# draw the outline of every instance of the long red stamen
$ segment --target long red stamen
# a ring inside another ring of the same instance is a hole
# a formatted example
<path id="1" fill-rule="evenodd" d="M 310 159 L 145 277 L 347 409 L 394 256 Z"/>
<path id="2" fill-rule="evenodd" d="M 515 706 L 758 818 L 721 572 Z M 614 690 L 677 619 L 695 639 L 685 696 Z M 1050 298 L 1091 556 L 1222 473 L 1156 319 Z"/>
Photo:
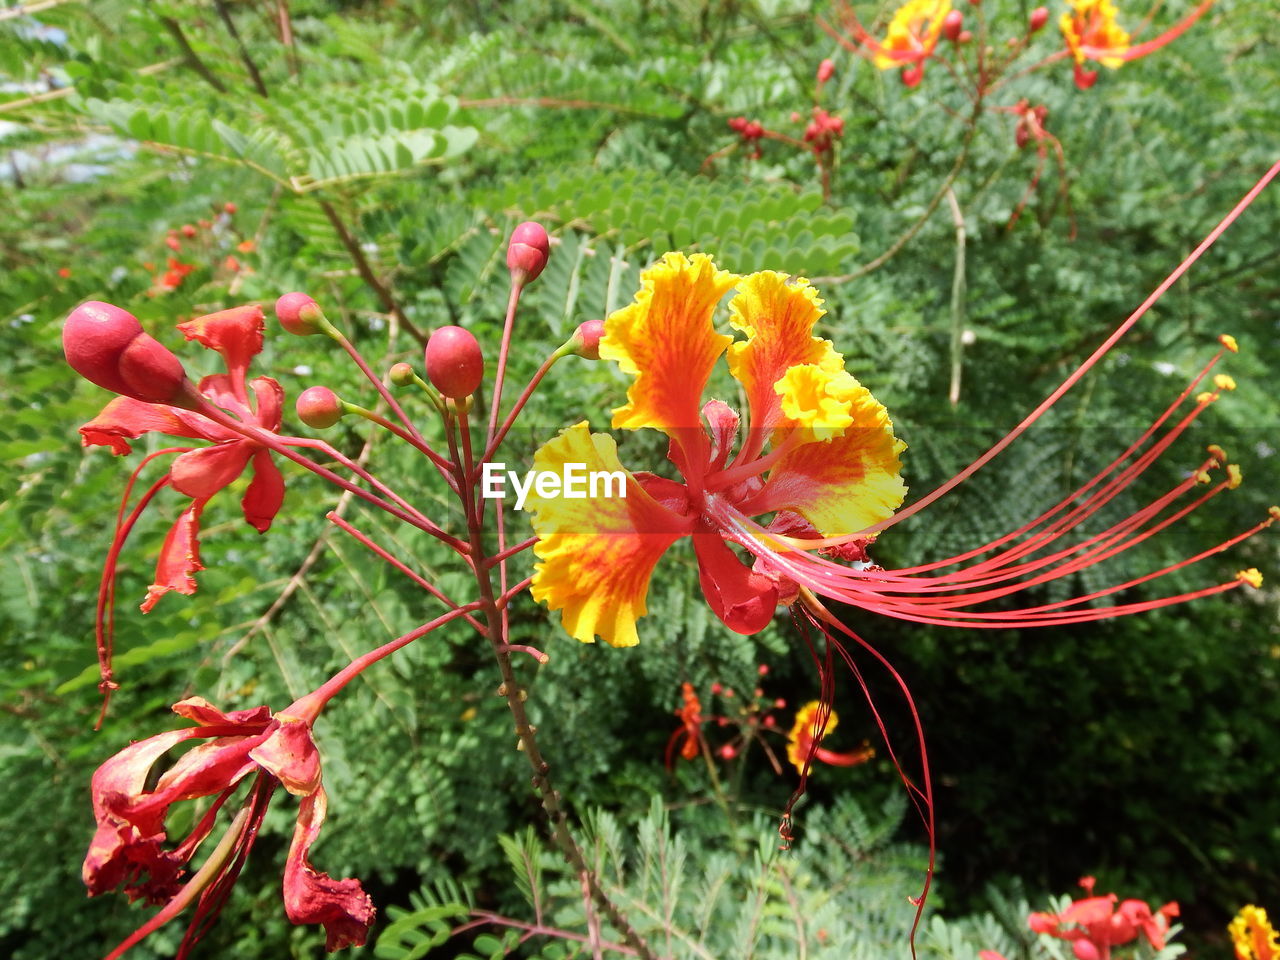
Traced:
<path id="1" fill-rule="evenodd" d="M 1110 336 L 1037 407 L 1012 430 L 970 465 L 927 495 L 887 519 L 860 532 L 863 537 L 879 532 L 919 512 L 966 480 L 998 455 L 1034 423 L 1084 376 L 1145 314 L 1159 299 L 1216 241 L 1280 172 L 1280 161 L 1277 161 L 1258 181 L 1192 252 L 1170 273 L 1142 303 Z"/>

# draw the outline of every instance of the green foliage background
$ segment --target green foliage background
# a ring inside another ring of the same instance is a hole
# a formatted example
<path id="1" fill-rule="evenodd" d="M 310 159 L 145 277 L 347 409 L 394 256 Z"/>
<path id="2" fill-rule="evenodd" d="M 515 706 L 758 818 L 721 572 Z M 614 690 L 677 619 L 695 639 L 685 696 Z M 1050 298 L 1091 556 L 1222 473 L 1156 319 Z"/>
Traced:
<path id="1" fill-rule="evenodd" d="M 0 20 L 0 144 L 9 158 L 0 219 L 0 498 L 2 688 L 0 951 L 19 959 L 100 954 L 145 916 L 118 897 L 84 901 L 77 870 L 92 827 L 87 784 L 94 768 L 129 741 L 170 728 L 169 703 L 198 692 L 226 708 L 288 703 L 361 652 L 434 615 L 412 587 L 325 528 L 334 493 L 293 471 L 285 511 L 260 543 L 226 493 L 208 511 L 199 594 L 167 598 L 146 618 L 122 603 L 114 712 L 96 735 L 92 616 L 100 566 L 128 466 L 76 438 L 107 397 L 66 369 L 57 343 L 60 320 L 85 298 L 125 305 L 200 374 L 217 368 L 171 331 L 177 319 L 302 288 L 319 298 L 379 364 L 417 356 L 333 227 L 339 221 L 414 326 L 467 325 L 494 351 L 506 295 L 505 236 L 519 219 L 540 218 L 559 241 L 520 318 L 512 383 L 521 383 L 575 325 L 629 302 L 642 267 L 668 249 L 705 250 L 735 272 L 771 268 L 818 278 L 829 311 L 822 328 L 894 417 L 913 491 L 925 492 L 966 464 L 1050 391 L 1149 292 L 1275 159 L 1280 24 L 1269 1 L 1224 0 L 1178 42 L 1078 92 L 1063 65 L 1013 81 L 998 100 L 1043 102 L 1066 157 L 1078 236 L 1071 240 L 1052 161 L 1015 230 L 1005 229 L 1036 162 L 1013 145 L 1013 117 L 989 112 L 978 121 L 954 185 L 967 230 L 963 393 L 951 406 L 953 226 L 943 204 L 893 260 L 851 283 L 839 279 L 875 258 L 924 213 L 961 150 L 964 102 L 936 64 L 915 92 L 849 56 L 814 25 L 827 7 L 790 1 L 527 0 L 517 5 L 300 1 L 288 5 L 296 45 L 284 49 L 263 3 L 226 6 L 268 96 L 261 95 L 214 3 L 101 0 Z M 848 615 L 908 679 L 930 739 L 943 861 L 923 952 L 971 959 L 982 946 L 1039 957 L 1022 920 L 1087 872 L 1124 896 L 1180 900 L 1191 934 L 1213 955 L 1231 912 L 1280 891 L 1280 643 L 1271 584 L 1259 591 L 1077 629 L 964 632 Z M 730 636 L 700 602 L 692 556 L 678 553 L 661 565 L 636 650 L 577 646 L 531 601 L 516 607 L 514 633 L 552 654 L 546 667 L 522 664 L 556 778 L 636 922 L 680 956 L 903 956 L 924 839 L 886 759 L 849 771 L 822 769 L 801 812 L 797 851 L 779 856 L 769 835 L 792 786 L 752 750 L 722 767 L 729 817 L 699 764 L 667 777 L 661 759 L 682 682 L 750 691 L 768 663 L 767 694 L 798 704 L 817 693 L 814 666 L 784 618 L 757 638 Z M 527 825 L 539 823 L 488 654 L 461 626 L 401 652 L 351 687 L 319 723 L 332 816 L 314 858 L 329 873 L 362 877 L 391 925 L 363 956 L 503 955 L 502 930 L 443 940 L 461 905 L 531 918 L 539 887 L 554 923 L 581 930 L 581 898 Z M 1020 525 L 1117 454 L 1209 356 L 1221 331 L 1242 342 L 1227 368 L 1240 382 L 1124 505 L 1165 489 L 1215 441 L 1242 463 L 1247 483 L 1169 535 L 1068 585 L 1086 592 L 1168 563 L 1251 526 L 1276 496 L 1278 192 L 1273 188 L 1041 427 L 942 503 L 882 538 L 876 557 L 900 565 L 960 551 Z M 277 886 L 292 810 L 279 803 L 205 955 L 316 956 L 322 937 L 284 922 Z M 739 150 L 703 168 L 707 156 L 733 142 L 725 119 L 743 114 L 794 134 L 789 115 L 811 105 L 813 69 L 827 55 L 838 63 L 824 103 L 847 121 L 827 204 L 809 156 L 772 142 L 754 164 Z M 615 369 L 570 360 L 555 372 L 508 447 L 517 461 L 557 429 L 585 417 L 602 428 L 627 387 Z M 313 382 L 372 399 L 332 349 L 273 333 L 255 369 L 279 377 L 290 397 Z M 195 269 L 177 291 L 148 296 L 169 229 L 215 216 L 231 200 L 214 239 L 183 249 Z M 119 595 L 139 599 L 178 501 L 161 499 L 124 551 Z M 467 581 L 430 542 L 359 511 L 359 523 L 458 596 Z M 1252 565 L 1279 574 L 1274 541 L 1265 535 L 1178 578 L 1188 590 Z M 418 461 L 376 437 L 371 461 L 446 516 L 450 505 Z M 869 712 L 847 677 L 836 695 L 844 743 L 875 735 Z M 986 0 L 996 39 L 1021 31 L 1029 4 Z M 871 690 L 892 731 L 909 729 L 894 688 L 870 670 Z M 659 445 L 636 436 L 623 449 L 629 465 L 655 464 Z M 533 939 L 525 956 L 576 956 L 574 943 Z M 368 434 L 344 422 L 330 439 L 354 455 Z M 171 955 L 180 931 L 165 930 L 135 954 Z M 288 585 L 321 536 L 325 542 L 300 585 Z"/>

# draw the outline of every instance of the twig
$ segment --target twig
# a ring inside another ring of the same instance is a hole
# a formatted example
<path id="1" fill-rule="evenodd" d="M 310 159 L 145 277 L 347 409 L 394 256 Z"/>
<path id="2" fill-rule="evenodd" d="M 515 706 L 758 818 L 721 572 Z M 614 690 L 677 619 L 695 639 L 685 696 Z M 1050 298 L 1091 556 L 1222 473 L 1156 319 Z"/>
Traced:
<path id="1" fill-rule="evenodd" d="M 401 325 L 408 334 L 425 347 L 426 337 L 404 314 L 390 290 L 375 274 L 359 243 L 350 232 L 335 208 L 327 200 L 318 200 L 320 206 L 333 227 L 340 241 L 346 250 L 362 279 L 372 289 L 387 313 L 392 315 L 393 319 Z"/>
<path id="2" fill-rule="evenodd" d="M 956 234 L 956 248 L 951 298 L 951 376 L 949 399 L 952 406 L 958 406 L 961 388 L 964 322 L 965 316 L 966 276 L 965 258 L 966 236 L 964 216 L 954 192 L 949 185 L 946 191 L 946 197 L 950 207 Z"/>
<path id="3" fill-rule="evenodd" d="M 261 75 L 246 46 L 223 0 L 214 0 L 214 5 L 220 18 L 236 45 L 241 59 L 249 73 L 256 90 L 264 98 L 269 98 L 269 93 Z"/>
<path id="4" fill-rule="evenodd" d="M 180 24 L 172 18 L 161 15 L 158 19 L 176 41 L 189 65 L 202 79 L 220 93 L 227 93 L 227 88 L 212 72 L 197 53 L 188 40 Z"/>

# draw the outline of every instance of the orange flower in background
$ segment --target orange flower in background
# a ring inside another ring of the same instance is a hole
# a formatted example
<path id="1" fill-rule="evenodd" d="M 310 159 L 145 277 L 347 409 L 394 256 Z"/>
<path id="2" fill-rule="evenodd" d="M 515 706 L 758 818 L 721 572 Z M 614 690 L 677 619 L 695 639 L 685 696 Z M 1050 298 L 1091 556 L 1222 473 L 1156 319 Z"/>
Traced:
<path id="1" fill-rule="evenodd" d="M 1280 960 L 1280 936 L 1270 923 L 1265 909 L 1252 905 L 1247 905 L 1241 909 L 1228 927 L 1228 931 L 1234 943 L 1236 960 Z"/>
<path id="2" fill-rule="evenodd" d="M 878 40 L 870 35 L 847 4 L 842 7 L 841 18 L 852 39 L 843 36 L 819 18 L 819 25 L 847 49 L 871 60 L 878 69 L 885 70 L 902 67 L 902 82 L 910 88 L 918 85 L 923 75 L 923 64 L 933 53 L 942 35 L 945 21 L 952 8 L 952 0 L 908 0 L 893 14 L 883 40 Z"/>
<path id="3" fill-rule="evenodd" d="M 811 701 L 798 710 L 787 741 L 787 758 L 802 776 L 813 759 L 834 766 L 853 766 L 866 762 L 875 756 L 875 750 L 866 744 L 856 750 L 842 753 L 832 751 L 817 745 L 838 726 L 838 716 L 832 708 L 825 711 L 820 701 Z"/>
<path id="4" fill-rule="evenodd" d="M 1214 0 L 1204 0 L 1186 17 L 1173 27 L 1153 39 L 1137 45 L 1131 45 L 1131 35 L 1117 23 L 1118 10 L 1111 0 L 1068 0 L 1071 10 L 1060 17 L 1059 25 L 1074 63 L 1076 86 L 1086 90 L 1096 82 L 1097 72 L 1084 69 L 1085 60 L 1094 60 L 1111 69 L 1115 69 L 1127 62 L 1151 53 L 1175 39 L 1188 29 L 1212 4 Z"/>
<path id="5" fill-rule="evenodd" d="M 667 744 L 665 756 L 665 764 L 668 770 L 673 769 L 675 753 L 678 745 L 680 755 L 683 759 L 692 760 L 697 756 L 703 741 L 701 728 L 704 721 L 701 704 L 691 683 L 686 682 L 681 684 L 683 704 L 674 712 L 682 724 L 674 731 Z"/>
<path id="6" fill-rule="evenodd" d="M 1127 944 L 1143 936 L 1156 951 L 1164 949 L 1171 918 L 1179 916 L 1179 905 L 1175 902 L 1166 903 L 1154 912 L 1146 902 L 1130 898 L 1116 905 L 1119 898 L 1113 893 L 1103 896 L 1091 896 L 1095 882 L 1093 877 L 1084 877 L 1079 882 L 1089 896 L 1073 902 L 1060 914 L 1042 912 L 1032 913 L 1028 918 L 1028 925 L 1033 931 L 1073 942 L 1073 951 L 1079 960 L 1103 960 L 1111 956 L 1111 947 Z"/>

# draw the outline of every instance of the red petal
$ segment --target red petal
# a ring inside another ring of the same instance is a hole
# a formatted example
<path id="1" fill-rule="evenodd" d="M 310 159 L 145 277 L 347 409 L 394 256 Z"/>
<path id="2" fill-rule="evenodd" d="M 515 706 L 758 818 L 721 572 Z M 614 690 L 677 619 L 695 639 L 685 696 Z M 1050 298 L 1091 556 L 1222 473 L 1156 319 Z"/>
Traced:
<path id="1" fill-rule="evenodd" d="M 202 726 L 233 726 L 237 725 L 256 726 L 257 730 L 246 730 L 246 732 L 259 732 L 271 718 L 270 708 L 266 706 L 245 710 L 224 712 L 215 707 L 202 697 L 195 696 L 185 699 L 172 706 L 173 712 Z"/>
<path id="2" fill-rule="evenodd" d="M 198 589 L 193 574 L 204 569 L 199 559 L 199 518 L 204 505 L 204 500 L 198 500 L 177 519 L 165 540 L 157 565 L 154 583 L 149 587 L 147 595 L 140 608 L 145 613 L 149 612 L 163 595 L 172 590 L 189 596 Z"/>
<path id="3" fill-rule="evenodd" d="M 308 859 L 309 851 L 326 816 L 327 800 L 322 788 L 302 799 L 294 835 L 284 872 L 283 895 L 287 915 L 294 924 L 322 923 L 327 933 L 326 949 L 330 951 L 364 944 L 375 912 L 370 899 L 356 879 L 335 880 L 313 868 Z"/>
<path id="4" fill-rule="evenodd" d="M 720 400 L 710 400 L 702 407 L 702 414 L 710 426 L 712 435 L 711 470 L 723 469 L 738 432 L 740 418 L 737 412 Z"/>
<path id="5" fill-rule="evenodd" d="M 107 404 L 100 414 L 80 428 L 83 446 L 109 445 L 115 455 L 124 455 L 132 450 L 126 439 L 135 439 L 147 433 L 156 432 L 174 436 L 220 441 L 226 433 L 203 417 L 167 405 L 146 403 L 129 397 L 117 397 Z"/>
<path id="6" fill-rule="evenodd" d="M 285 487 L 284 479 L 266 449 L 260 449 L 253 456 L 254 475 L 242 500 L 242 507 L 246 520 L 261 533 L 266 533 L 283 502 Z"/>
<path id="7" fill-rule="evenodd" d="M 312 737 L 310 723 L 282 715 L 279 726 L 268 739 L 253 749 L 251 756 L 259 765 L 278 778 L 287 790 L 295 795 L 308 796 L 320 789 L 321 777 L 321 763 L 319 751 Z"/>
<path id="8" fill-rule="evenodd" d="M 197 500 L 207 500 L 240 476 L 252 455 L 253 447 L 245 441 L 235 440 L 181 454 L 172 463 L 170 472 L 173 487 L 180 492 Z"/>
<path id="9" fill-rule="evenodd" d="M 757 633 L 771 622 L 778 600 L 778 590 L 768 578 L 754 572 L 740 560 L 718 533 L 696 532 L 693 536 L 698 563 L 700 580 L 706 599 L 719 618 L 734 631 L 746 635 Z"/>
<path id="10" fill-rule="evenodd" d="M 229 371 L 242 377 L 249 364 L 250 359 L 261 351 L 263 342 L 264 316 L 261 306 L 254 304 L 234 308 L 206 315 L 178 325 L 179 329 L 188 340 L 196 340 L 204 346 L 218 351 L 224 357 Z"/>
<path id="11" fill-rule="evenodd" d="M 251 382 L 250 386 L 254 392 L 257 403 L 256 419 L 262 427 L 273 432 L 278 432 L 281 426 L 284 401 L 284 390 L 277 381 L 269 377 L 260 377 Z"/>

